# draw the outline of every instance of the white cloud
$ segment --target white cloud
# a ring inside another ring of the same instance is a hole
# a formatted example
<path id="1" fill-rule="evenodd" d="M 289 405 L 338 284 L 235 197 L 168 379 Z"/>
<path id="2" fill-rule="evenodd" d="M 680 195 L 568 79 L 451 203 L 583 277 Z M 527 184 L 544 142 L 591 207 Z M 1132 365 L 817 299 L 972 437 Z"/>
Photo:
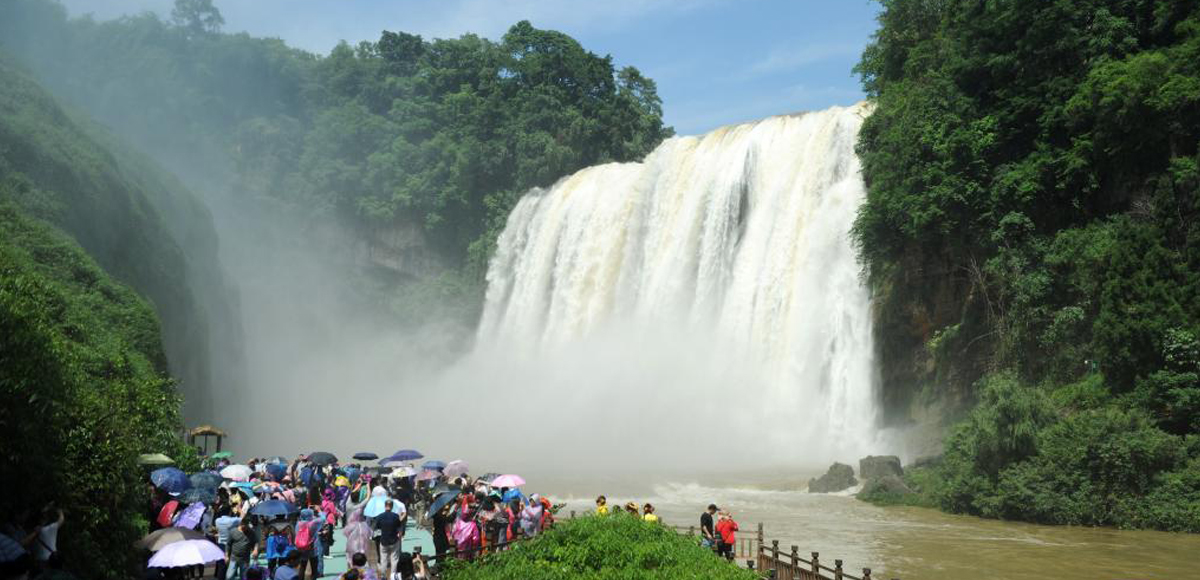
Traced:
<path id="1" fill-rule="evenodd" d="M 855 56 L 863 50 L 861 44 L 836 42 L 838 43 L 820 43 L 812 44 L 779 46 L 769 52 L 767 56 L 751 65 L 746 72 L 747 77 L 756 77 L 773 73 L 789 71 L 829 60 Z"/>

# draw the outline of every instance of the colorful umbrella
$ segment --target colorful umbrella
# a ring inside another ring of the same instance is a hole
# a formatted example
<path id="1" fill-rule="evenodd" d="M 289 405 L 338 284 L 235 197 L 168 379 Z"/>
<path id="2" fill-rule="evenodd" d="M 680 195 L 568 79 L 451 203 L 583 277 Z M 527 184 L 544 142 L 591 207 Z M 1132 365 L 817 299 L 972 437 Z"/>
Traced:
<path id="1" fill-rule="evenodd" d="M 138 460 L 139 464 L 144 465 L 169 465 L 175 462 L 169 457 L 161 453 L 155 453 L 153 454 L 140 454 Z"/>
<path id="2" fill-rule="evenodd" d="M 447 464 L 443 472 L 449 477 L 456 477 L 464 475 L 469 472 L 469 465 L 467 462 L 460 460 L 455 460 Z"/>
<path id="3" fill-rule="evenodd" d="M 165 568 L 170 568 L 201 565 L 216 561 L 224 560 L 225 556 L 223 550 L 215 544 L 207 540 L 193 539 L 171 543 L 160 549 L 149 561 L 148 567 Z"/>
<path id="4" fill-rule="evenodd" d="M 228 466 L 221 470 L 220 475 L 224 478 L 236 481 L 247 481 L 253 472 L 249 466 L 238 464 Z"/>
<path id="5" fill-rule="evenodd" d="M 168 545 L 174 543 L 187 540 L 200 540 L 205 539 L 205 535 L 201 532 L 195 530 L 176 527 L 170 527 L 157 530 L 147 535 L 140 540 L 134 543 L 134 547 L 151 551 L 158 551 Z"/>
<path id="6" fill-rule="evenodd" d="M 417 474 L 417 470 L 410 465 L 403 465 L 393 469 L 389 477 L 409 477 Z"/>
<path id="7" fill-rule="evenodd" d="M 191 486 L 189 479 L 185 473 L 177 468 L 173 467 L 164 467 L 156 470 L 151 473 L 151 480 L 155 486 L 169 493 L 181 493 Z"/>
<path id="8" fill-rule="evenodd" d="M 368 452 L 358 452 L 360 453 L 355 453 L 352 457 L 357 460 L 364 461 L 368 461 L 378 459 L 378 455 L 374 453 Z"/>
<path id="9" fill-rule="evenodd" d="M 507 474 L 505 475 L 500 475 L 491 481 L 491 486 L 499 488 L 513 488 L 518 487 L 526 483 L 524 479 L 517 475 L 511 474 Z"/>
<path id="10" fill-rule="evenodd" d="M 181 512 L 174 525 L 176 527 L 188 529 L 195 529 L 200 523 L 201 518 L 206 508 L 203 503 L 197 502 L 189 505 Z"/>
<path id="11" fill-rule="evenodd" d="M 432 469 L 441 470 L 446 467 L 446 463 L 438 460 L 432 460 L 424 462 L 421 467 L 424 469 Z"/>

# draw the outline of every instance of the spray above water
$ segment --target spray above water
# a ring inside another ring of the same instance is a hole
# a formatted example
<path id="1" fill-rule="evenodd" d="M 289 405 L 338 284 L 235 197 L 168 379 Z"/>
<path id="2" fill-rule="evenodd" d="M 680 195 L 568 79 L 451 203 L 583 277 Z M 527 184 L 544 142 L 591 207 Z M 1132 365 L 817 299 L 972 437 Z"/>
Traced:
<path id="1" fill-rule="evenodd" d="M 849 232 L 865 192 L 854 147 L 867 107 L 859 105 L 720 128 L 705 136 L 668 139 L 641 163 L 608 164 L 584 169 L 548 189 L 530 191 L 512 211 L 488 272 L 486 302 L 473 363 L 503 360 L 516 384 L 509 396 L 558 402 L 556 415 L 566 418 L 546 440 L 672 464 L 708 457 L 721 462 L 826 464 L 830 459 L 855 459 L 871 450 L 875 420 L 875 376 L 868 290 L 863 286 Z"/>

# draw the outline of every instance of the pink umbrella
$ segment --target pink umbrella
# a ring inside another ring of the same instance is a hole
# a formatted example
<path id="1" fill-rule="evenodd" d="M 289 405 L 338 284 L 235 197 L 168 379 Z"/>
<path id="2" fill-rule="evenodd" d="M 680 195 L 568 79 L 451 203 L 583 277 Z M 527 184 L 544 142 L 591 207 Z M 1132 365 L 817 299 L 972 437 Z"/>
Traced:
<path id="1" fill-rule="evenodd" d="M 445 475 L 452 478 L 467 474 L 469 471 L 469 466 L 466 461 L 458 460 L 449 462 L 444 470 Z"/>
<path id="2" fill-rule="evenodd" d="M 160 549 L 150 560 L 148 564 L 149 567 L 170 568 L 201 565 L 225 559 L 224 551 L 210 540 L 196 540 L 187 540 L 169 544 Z"/>
<path id="3" fill-rule="evenodd" d="M 418 481 L 424 481 L 436 479 L 442 474 L 434 470 L 429 470 L 427 469 L 417 476 L 416 479 Z"/>
<path id="4" fill-rule="evenodd" d="M 505 474 L 495 478 L 491 483 L 492 488 L 513 488 L 522 486 L 526 483 L 524 479 L 518 475 L 512 474 Z"/>

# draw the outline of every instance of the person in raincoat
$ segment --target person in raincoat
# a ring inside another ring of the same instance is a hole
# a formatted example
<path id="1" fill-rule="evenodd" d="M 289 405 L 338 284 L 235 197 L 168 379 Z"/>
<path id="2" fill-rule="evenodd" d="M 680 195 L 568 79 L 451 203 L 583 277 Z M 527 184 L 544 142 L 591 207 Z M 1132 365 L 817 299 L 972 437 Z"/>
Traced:
<path id="1" fill-rule="evenodd" d="M 530 538 L 534 537 L 540 532 L 543 522 L 544 508 L 537 493 L 530 496 L 529 505 L 522 510 L 520 516 L 520 526 L 523 536 Z"/>
<path id="2" fill-rule="evenodd" d="M 327 488 L 323 494 L 320 510 L 324 516 L 323 525 L 321 531 L 321 536 L 323 552 L 321 556 L 328 557 L 330 549 L 334 541 L 334 528 L 337 522 L 343 515 L 337 506 L 335 498 L 335 492 L 331 489 Z"/>
<path id="3" fill-rule="evenodd" d="M 367 554 L 371 545 L 372 531 L 363 514 L 366 502 L 349 505 L 350 513 L 347 517 L 347 522 L 343 530 L 343 534 L 346 538 L 346 554 Z"/>
<path id="4" fill-rule="evenodd" d="M 460 556 L 464 559 L 471 560 L 477 555 L 475 551 L 468 551 L 479 548 L 481 539 L 478 525 L 475 521 L 473 511 L 469 509 L 463 509 L 455 522 L 452 533 L 452 536 L 455 543 L 455 549 L 459 551 L 469 550 Z"/>

